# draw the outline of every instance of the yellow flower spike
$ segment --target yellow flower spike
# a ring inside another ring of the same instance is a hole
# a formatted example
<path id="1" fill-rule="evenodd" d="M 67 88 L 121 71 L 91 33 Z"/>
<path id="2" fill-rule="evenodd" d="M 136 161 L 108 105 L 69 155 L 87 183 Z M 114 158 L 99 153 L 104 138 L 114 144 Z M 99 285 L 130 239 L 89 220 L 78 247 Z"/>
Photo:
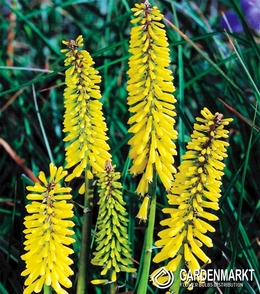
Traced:
<path id="1" fill-rule="evenodd" d="M 114 170 L 115 166 L 112 166 L 110 161 L 106 161 L 105 167 L 104 171 L 97 174 L 99 178 L 97 185 L 100 187 L 99 192 L 99 199 L 98 203 L 99 207 L 99 212 L 97 220 L 97 236 L 96 241 L 97 245 L 96 250 L 94 253 L 94 258 L 90 261 L 94 265 L 99 265 L 103 266 L 103 270 L 99 273 L 103 276 L 109 274 L 109 280 L 104 279 L 94 280 L 91 282 L 94 284 L 102 284 L 110 281 L 115 282 L 117 278 L 115 274 L 121 271 L 132 272 L 136 270 L 127 266 L 132 265 L 130 244 L 128 240 L 127 229 L 127 224 L 128 222 L 126 209 L 124 208 L 125 203 L 122 197 L 122 184 L 118 181 L 120 178 L 120 173 Z"/>
<path id="2" fill-rule="evenodd" d="M 23 276 L 28 276 L 25 282 L 25 288 L 24 293 L 40 292 L 44 284 L 51 286 L 55 289 L 59 289 L 59 293 L 67 293 L 60 285 L 60 284 L 69 289 L 72 285 L 68 277 L 74 274 L 69 266 L 74 262 L 67 256 L 73 253 L 73 250 L 67 247 L 76 241 L 70 237 L 74 232 L 70 229 L 75 225 L 72 221 L 67 219 L 73 217 L 73 205 L 66 202 L 67 199 L 71 199 L 70 191 L 70 187 L 61 187 L 59 181 L 63 180 L 67 173 L 62 167 L 56 168 L 52 162 L 49 167 L 50 176 L 48 180 L 44 173 L 40 171 L 39 178 L 42 183 L 37 183 L 33 186 L 28 186 L 27 190 L 33 192 L 27 195 L 27 199 L 32 200 L 31 204 L 26 205 L 26 210 L 30 215 L 25 217 L 24 224 L 26 228 L 24 231 L 25 237 L 24 250 L 28 252 L 20 257 L 26 262 L 26 269 L 20 274 Z"/>
<path id="3" fill-rule="evenodd" d="M 144 196 L 148 191 L 148 187 L 152 177 L 147 167 L 150 163 L 160 177 L 165 188 L 169 191 L 175 170 L 165 166 L 165 161 L 173 165 L 174 161 L 173 156 L 176 155 L 176 150 L 167 140 L 177 140 L 177 133 L 174 129 L 175 120 L 173 118 L 175 115 L 173 103 L 177 102 L 172 94 L 174 91 L 172 72 L 167 68 L 170 63 L 168 44 L 166 34 L 164 29 L 164 25 L 160 23 L 163 17 L 156 6 L 152 7 L 147 0 L 144 4 L 136 4 L 132 10 L 136 18 L 131 22 L 137 25 L 131 29 L 130 38 L 130 45 L 129 52 L 133 54 L 129 59 L 129 67 L 128 74 L 129 78 L 127 87 L 129 111 L 133 114 L 128 121 L 131 126 L 128 131 L 134 135 L 127 143 L 131 145 L 130 156 L 133 165 L 129 172 L 135 175 L 139 174 L 143 174 L 136 192 Z M 142 155 L 143 164 L 140 164 L 140 150 L 146 150 L 146 153 Z"/>
<path id="4" fill-rule="evenodd" d="M 64 130 L 67 134 L 63 141 L 68 142 L 65 150 L 67 164 L 65 169 L 73 168 L 72 173 L 67 176 L 65 180 L 70 181 L 76 177 L 80 177 L 85 169 L 87 170 L 87 175 L 89 179 L 93 178 L 93 174 L 102 170 L 106 160 L 110 160 L 111 155 L 106 151 L 110 149 L 106 142 L 108 138 L 105 134 L 107 129 L 102 110 L 102 105 L 99 99 L 101 98 L 100 89 L 97 84 L 101 82 L 101 78 L 98 73 L 93 67 L 94 62 L 87 51 L 78 49 L 79 47 L 83 46 L 83 37 L 79 36 L 75 40 L 63 41 L 64 45 L 68 46 L 68 49 L 62 49 L 61 52 L 65 54 L 66 58 L 63 64 L 70 66 L 65 73 L 65 81 L 66 87 L 64 91 L 64 103 L 65 107 L 64 122 Z M 83 194 L 85 190 L 85 185 L 82 185 L 78 193 Z"/>
<path id="5" fill-rule="evenodd" d="M 202 245 L 209 247 L 213 246 L 212 240 L 206 235 L 207 231 L 213 232 L 216 230 L 207 222 L 219 220 L 217 216 L 206 210 L 210 209 L 214 211 L 219 209 L 218 203 L 220 196 L 221 178 L 223 174 L 222 170 L 225 166 L 222 160 L 227 157 L 226 150 L 228 143 L 222 140 L 228 137 L 228 131 L 223 129 L 233 119 L 227 119 L 223 120 L 223 115 L 219 113 L 212 114 L 206 107 L 200 112 L 204 118 L 197 118 L 194 126 L 194 130 L 191 136 L 192 140 L 188 144 L 186 154 L 182 156 L 183 161 L 179 167 L 171 188 L 170 192 L 167 196 L 171 207 L 163 209 L 163 213 L 170 213 L 170 218 L 159 222 L 163 226 L 169 226 L 157 235 L 162 239 L 154 243 L 159 246 L 163 246 L 160 252 L 154 257 L 153 261 L 157 263 L 166 260 L 170 257 L 167 266 L 171 265 L 171 261 L 175 266 L 175 259 L 182 255 L 183 260 L 189 269 L 193 271 L 201 269 L 197 257 L 204 263 L 210 263 L 209 257 L 203 252 Z M 157 146 L 161 146 L 158 140 Z M 183 227 L 178 227 L 181 223 Z"/>

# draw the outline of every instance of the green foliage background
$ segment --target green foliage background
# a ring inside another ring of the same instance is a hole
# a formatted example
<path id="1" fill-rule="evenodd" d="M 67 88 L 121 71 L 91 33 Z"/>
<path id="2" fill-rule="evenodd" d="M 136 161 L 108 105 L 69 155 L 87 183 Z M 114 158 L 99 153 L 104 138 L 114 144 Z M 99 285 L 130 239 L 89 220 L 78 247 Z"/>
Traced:
<path id="1" fill-rule="evenodd" d="M 139 198 L 134 192 L 137 181 L 127 173 L 129 168 L 127 122 L 129 115 L 126 102 L 127 94 L 126 90 L 128 49 L 131 13 L 130 9 L 136 3 L 132 0 L 76 1 L 4 1 L 0 5 L 1 16 L 0 23 L 0 138 L 5 140 L 22 160 L 24 164 L 37 175 L 40 170 L 47 171 L 51 157 L 57 166 L 64 165 L 64 146 L 62 129 L 64 76 L 63 56 L 59 51 L 62 47 L 61 43 L 63 39 L 75 39 L 79 34 L 83 35 L 86 47 L 94 59 L 102 77 L 101 91 L 113 160 L 122 175 L 124 194 L 130 218 L 129 229 L 129 238 L 132 243 L 136 268 L 140 260 L 145 224 L 139 224 L 135 218 L 140 204 Z M 243 288 L 221 289 L 222 293 L 259 293 L 260 219 L 260 180 L 260 150 L 259 139 L 260 111 L 254 107 L 260 99 L 259 91 L 260 72 L 259 68 L 260 56 L 259 39 L 254 31 L 249 27 L 237 1 L 181 1 L 150 1 L 156 6 L 191 39 L 214 64 L 210 64 L 201 53 L 184 40 L 170 27 L 166 26 L 171 52 L 171 68 L 174 74 L 176 90 L 179 138 L 177 143 L 179 155 L 184 153 L 194 119 L 205 105 L 213 112 L 222 112 L 225 117 L 233 117 L 234 120 L 230 127 L 230 144 L 223 183 L 223 193 L 220 203 L 219 222 L 213 224 L 217 230 L 211 237 L 215 246 L 207 253 L 212 259 L 211 267 L 222 268 L 230 267 L 255 269 L 256 276 L 253 282 L 245 282 Z M 23 218 L 25 214 L 25 187 L 28 180 L 23 170 L 10 156 L 2 144 L 0 148 L 0 293 L 22 293 L 23 280 L 19 275 L 25 266 L 19 258 L 23 251 Z M 235 53 L 223 30 L 219 26 L 220 9 L 232 8 L 241 20 L 245 32 L 241 34 L 229 33 L 239 54 Z M 163 217 L 160 209 L 167 204 L 165 191 L 159 185 L 158 192 L 158 207 L 154 238 L 160 229 L 159 222 Z M 137 277 L 130 275 L 121 275 L 119 281 L 119 285 L 125 285 L 118 292 L 132 291 Z M 80 224 L 82 209 L 75 205 L 76 239 L 80 239 Z M 222 104 L 217 98 L 218 96 L 249 121 L 244 121 Z M 89 287 L 89 293 L 108 293 L 105 287 Z M 83 198 L 74 193 L 74 201 L 82 204 Z M 150 284 L 148 293 L 160 293 L 157 289 Z M 89 270 L 93 277 L 98 277 L 97 269 L 93 267 Z M 218 293 L 218 289 L 208 288 L 206 293 Z M 80 249 L 78 242 L 74 244 L 75 253 Z M 10 67 L 7 62 L 10 57 L 13 62 Z M 75 273 L 78 260 L 75 254 Z M 13 46 L 13 56 L 8 55 Z M 76 189 L 82 182 L 78 181 L 75 185 Z M 159 265 L 153 264 L 151 272 Z M 180 160 L 178 155 L 176 166 Z M 74 287 L 70 293 L 76 292 Z"/>

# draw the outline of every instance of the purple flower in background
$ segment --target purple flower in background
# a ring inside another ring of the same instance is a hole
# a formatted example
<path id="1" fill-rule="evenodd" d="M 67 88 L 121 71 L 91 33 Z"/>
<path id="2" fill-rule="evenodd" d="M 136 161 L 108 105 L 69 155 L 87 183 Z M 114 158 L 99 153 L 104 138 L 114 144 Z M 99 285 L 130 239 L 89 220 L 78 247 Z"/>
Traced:
<path id="1" fill-rule="evenodd" d="M 260 1 L 258 0 L 241 0 L 240 2 L 248 23 L 251 27 L 259 33 L 260 33 Z"/>
<path id="2" fill-rule="evenodd" d="M 239 20 L 237 16 L 233 11 L 229 10 L 230 11 L 225 12 L 225 16 L 221 18 L 220 23 L 221 27 L 227 30 L 229 30 L 229 26 L 231 28 L 233 32 L 240 33 L 244 30 L 243 29 L 242 25 Z"/>
<path id="3" fill-rule="evenodd" d="M 253 29 L 258 33 L 260 33 L 260 0 L 240 0 L 240 3 L 247 22 L 251 27 Z M 220 24 L 223 28 L 228 29 L 228 24 L 231 27 L 232 31 L 239 33 L 243 31 L 243 28 L 241 23 L 237 16 L 233 11 L 230 10 L 225 13 L 225 17 L 221 17 Z M 229 24 L 226 23 L 226 19 L 228 23 Z"/>

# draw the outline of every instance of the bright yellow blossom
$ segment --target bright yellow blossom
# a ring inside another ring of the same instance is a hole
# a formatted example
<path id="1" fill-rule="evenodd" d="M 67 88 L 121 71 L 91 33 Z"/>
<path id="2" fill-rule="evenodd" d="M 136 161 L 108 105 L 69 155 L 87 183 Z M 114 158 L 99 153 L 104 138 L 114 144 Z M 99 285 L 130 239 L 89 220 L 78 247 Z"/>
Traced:
<path id="1" fill-rule="evenodd" d="M 168 43 L 164 26 L 161 22 L 163 16 L 156 6 L 152 7 L 147 0 L 145 3 L 137 4 L 132 10 L 134 13 L 135 19 L 130 22 L 139 24 L 131 29 L 130 38 L 130 47 L 129 52 L 133 54 L 129 59 L 129 68 L 128 72 L 129 78 L 127 87 L 129 111 L 133 114 L 128 121 L 131 126 L 128 131 L 134 134 L 128 143 L 132 146 L 129 155 L 133 162 L 130 172 L 135 175 L 142 174 L 141 179 L 137 188 L 137 193 L 143 195 L 148 192 L 148 185 L 153 179 L 153 170 L 157 172 L 165 188 L 169 191 L 175 170 L 173 156 L 176 155 L 176 147 L 173 141 L 177 139 L 177 133 L 173 128 L 175 123 L 174 116 L 176 115 L 174 109 L 175 98 L 172 94 L 175 89 L 172 81 L 173 79 L 171 70 L 167 69 L 170 63 Z"/>
<path id="2" fill-rule="evenodd" d="M 98 203 L 99 207 L 99 212 L 97 222 L 97 230 L 98 228 L 96 239 L 97 247 L 94 253 L 94 257 L 91 261 L 92 265 L 102 266 L 103 268 L 101 275 L 108 275 L 109 279 L 99 279 L 91 281 L 94 284 L 102 284 L 110 281 L 115 282 L 117 279 L 117 274 L 122 271 L 129 272 L 135 272 L 135 269 L 127 266 L 132 265 L 130 244 L 127 232 L 128 215 L 125 208 L 125 203 L 122 197 L 122 186 L 119 181 L 120 177 L 120 173 L 114 171 L 115 166 L 112 166 L 110 161 L 107 161 L 103 172 L 97 174 L 99 178 L 98 185 L 100 187 L 99 194 L 100 198 Z"/>
<path id="3" fill-rule="evenodd" d="M 147 221 L 148 209 L 149 202 L 150 198 L 147 196 L 145 196 L 141 205 L 138 213 L 136 217 L 140 219 L 140 221 L 144 221 L 145 222 Z"/>
<path id="4" fill-rule="evenodd" d="M 221 178 L 223 174 L 222 170 L 224 169 L 223 159 L 227 157 L 226 150 L 228 143 L 222 140 L 228 137 L 228 131 L 223 128 L 233 119 L 223 119 L 223 115 L 219 113 L 212 114 L 206 107 L 201 112 L 203 118 L 196 118 L 197 123 L 194 124 L 194 131 L 191 136 L 192 140 L 187 145 L 188 150 L 184 156 L 178 172 L 175 176 L 172 187 L 169 194 L 167 195 L 170 208 L 163 209 L 163 213 L 170 213 L 170 218 L 161 221 L 161 225 L 170 227 L 163 230 L 158 234 L 160 238 L 155 244 L 162 247 L 161 251 L 153 258 L 155 263 L 171 259 L 165 267 L 171 271 L 175 271 L 183 257 L 187 267 L 193 271 L 201 268 L 197 258 L 205 264 L 211 262 L 209 257 L 205 254 L 201 248 L 203 244 L 209 247 L 213 247 L 212 240 L 205 234 L 209 231 L 214 233 L 215 229 L 207 222 L 219 219 L 213 213 L 206 210 L 211 209 L 214 211 L 219 209 L 218 202 L 220 195 Z"/>
<path id="5" fill-rule="evenodd" d="M 110 154 L 108 153 L 109 147 L 106 142 L 108 138 L 105 133 L 107 129 L 104 117 L 102 111 L 102 105 L 99 100 L 101 97 L 100 88 L 97 84 L 101 82 L 101 78 L 98 73 L 93 67 L 94 62 L 89 54 L 86 50 L 78 50 L 78 47 L 83 46 L 83 37 L 79 36 L 76 40 L 63 41 L 63 44 L 67 45 L 68 49 L 61 50 L 66 56 L 64 64 L 70 66 L 65 73 L 65 81 L 66 87 L 64 93 L 65 104 L 64 127 L 63 131 L 69 134 L 63 140 L 68 143 L 66 150 L 66 158 L 67 164 L 65 168 L 67 169 L 74 167 L 72 173 L 66 177 L 66 181 L 69 181 L 76 177 L 80 177 L 86 168 L 88 178 L 93 178 L 93 172 L 102 172 L 106 160 L 110 160 Z M 79 192 L 84 194 L 85 188 L 84 183 Z"/>
<path id="6" fill-rule="evenodd" d="M 40 171 L 39 178 L 42 183 L 37 183 L 33 186 L 28 186 L 27 189 L 31 193 L 27 195 L 27 199 L 33 201 L 25 207 L 30 215 L 25 217 L 24 224 L 26 228 L 24 231 L 26 240 L 24 243 L 26 253 L 20 257 L 26 262 L 26 269 L 22 272 L 21 276 L 28 276 L 25 282 L 26 287 L 23 293 L 28 294 L 34 292 L 39 294 L 44 284 L 51 286 L 58 293 L 64 294 L 69 293 L 61 287 L 72 288 L 72 284 L 68 277 L 74 273 L 69 266 L 74 262 L 68 256 L 74 252 L 68 246 L 75 241 L 71 236 L 75 233 L 71 229 L 75 224 L 69 219 L 73 217 L 72 205 L 65 201 L 72 198 L 69 187 L 63 187 L 58 183 L 68 174 L 61 167 L 57 168 L 51 162 L 50 167 L 50 178 L 47 180 L 44 173 Z"/>

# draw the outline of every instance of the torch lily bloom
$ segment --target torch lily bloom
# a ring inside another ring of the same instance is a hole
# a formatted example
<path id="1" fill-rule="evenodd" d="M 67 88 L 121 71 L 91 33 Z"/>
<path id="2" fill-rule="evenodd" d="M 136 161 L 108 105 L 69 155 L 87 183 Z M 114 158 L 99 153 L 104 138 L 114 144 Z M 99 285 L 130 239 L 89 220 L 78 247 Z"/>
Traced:
<path id="1" fill-rule="evenodd" d="M 111 156 L 108 151 L 110 148 L 106 142 L 108 138 L 105 133 L 107 129 L 104 117 L 102 111 L 102 105 L 99 100 L 101 97 L 100 88 L 97 84 L 101 82 L 101 78 L 98 73 L 93 67 L 94 62 L 89 54 L 86 50 L 78 50 L 78 47 L 83 46 L 83 38 L 81 35 L 75 40 L 63 41 L 63 44 L 67 45 L 69 49 L 62 49 L 61 52 L 65 54 L 66 58 L 64 62 L 69 67 L 65 73 L 65 81 L 66 87 L 64 93 L 65 104 L 64 127 L 63 131 L 69 134 L 63 140 L 68 143 L 66 150 L 66 158 L 67 164 L 64 168 L 68 169 L 74 167 L 72 173 L 67 176 L 66 181 L 69 181 L 76 177 L 80 177 L 85 169 L 89 179 L 93 179 L 93 172 L 102 172 L 106 160 L 109 160 Z M 79 193 L 83 194 L 85 190 L 85 183 L 80 188 Z"/>
<path id="2" fill-rule="evenodd" d="M 157 172 L 166 190 L 170 189 L 173 176 L 176 170 L 173 164 L 174 160 L 173 156 L 176 155 L 176 147 L 173 141 L 177 139 L 177 133 L 173 128 L 175 123 L 174 116 L 175 116 L 174 105 L 176 101 L 173 95 L 174 90 L 172 72 L 168 68 L 170 63 L 168 43 L 164 26 L 161 22 L 163 16 L 155 5 L 153 8 L 147 0 L 145 3 L 137 4 L 133 10 L 135 18 L 131 22 L 138 25 L 131 29 L 130 38 L 130 47 L 129 52 L 133 54 L 129 59 L 129 69 L 127 73 L 129 77 L 127 89 L 128 93 L 128 98 L 129 112 L 133 113 L 128 122 L 131 126 L 128 131 L 134 135 L 128 142 L 131 147 L 129 155 L 133 162 L 129 172 L 135 175 L 142 174 L 136 193 L 143 195 L 148 192 L 148 184 L 153 181 L 153 170 Z"/>
<path id="3" fill-rule="evenodd" d="M 40 171 L 39 178 L 42 183 L 37 183 L 33 186 L 28 186 L 27 189 L 31 193 L 27 195 L 27 199 L 33 201 L 25 207 L 30 215 L 25 217 L 24 224 L 26 228 L 24 231 L 26 240 L 24 243 L 26 253 L 20 257 L 26 262 L 26 269 L 20 274 L 23 276 L 28 276 L 25 282 L 26 287 L 23 293 L 28 294 L 34 292 L 39 294 L 44 284 L 51 287 L 58 293 L 64 294 L 69 293 L 61 287 L 72 288 L 72 283 L 68 277 L 74 273 L 69 266 L 74 262 L 68 256 L 74 252 L 69 245 L 76 241 L 71 236 L 75 233 L 70 229 L 75 225 L 70 219 L 73 215 L 73 205 L 66 202 L 72 198 L 70 193 L 71 189 L 68 187 L 62 187 L 59 183 L 68 173 L 61 167 L 57 168 L 51 162 L 50 167 L 50 177 L 48 181 L 44 173 Z"/>
<path id="4" fill-rule="evenodd" d="M 100 187 L 99 194 L 100 198 L 98 203 L 99 207 L 99 212 L 97 222 L 97 228 L 98 228 L 96 241 L 97 245 L 96 251 L 92 260 L 92 264 L 99 266 L 103 266 L 103 270 L 101 271 L 101 275 L 109 275 L 109 279 L 101 279 L 93 280 L 92 283 L 95 284 L 105 283 L 109 281 L 115 282 L 117 279 L 117 275 L 120 271 L 131 272 L 135 272 L 135 269 L 127 266 L 132 265 L 130 243 L 129 243 L 127 231 L 128 215 L 125 208 L 125 203 L 122 197 L 122 184 L 118 181 L 120 178 L 120 173 L 114 171 L 115 166 L 112 166 L 110 161 L 107 161 L 104 172 L 98 174 L 99 178 L 98 185 Z"/>
<path id="5" fill-rule="evenodd" d="M 223 114 L 217 113 L 213 114 L 205 107 L 201 112 L 203 118 L 196 118 L 197 123 L 194 124 L 194 130 L 191 136 L 192 140 L 187 145 L 188 150 L 182 158 L 183 160 L 175 177 L 170 193 L 167 195 L 170 208 L 163 209 L 163 213 L 170 213 L 170 218 L 161 221 L 161 225 L 169 226 L 158 234 L 160 238 L 155 244 L 162 247 L 161 251 L 154 257 L 153 261 L 157 263 L 168 259 L 167 270 L 174 272 L 183 258 L 186 265 L 192 271 L 200 269 L 200 265 L 198 259 L 205 263 L 210 263 L 211 261 L 201 248 L 203 244 L 209 247 L 213 246 L 212 239 L 205 235 L 208 231 L 213 233 L 215 230 L 209 223 L 209 221 L 215 221 L 219 218 L 212 212 L 208 212 L 209 209 L 215 211 L 219 209 L 218 203 L 220 196 L 221 179 L 225 165 L 222 161 L 227 155 L 226 148 L 229 144 L 222 140 L 228 138 L 228 131 L 223 128 L 233 120 L 229 118 L 223 119 Z"/>

